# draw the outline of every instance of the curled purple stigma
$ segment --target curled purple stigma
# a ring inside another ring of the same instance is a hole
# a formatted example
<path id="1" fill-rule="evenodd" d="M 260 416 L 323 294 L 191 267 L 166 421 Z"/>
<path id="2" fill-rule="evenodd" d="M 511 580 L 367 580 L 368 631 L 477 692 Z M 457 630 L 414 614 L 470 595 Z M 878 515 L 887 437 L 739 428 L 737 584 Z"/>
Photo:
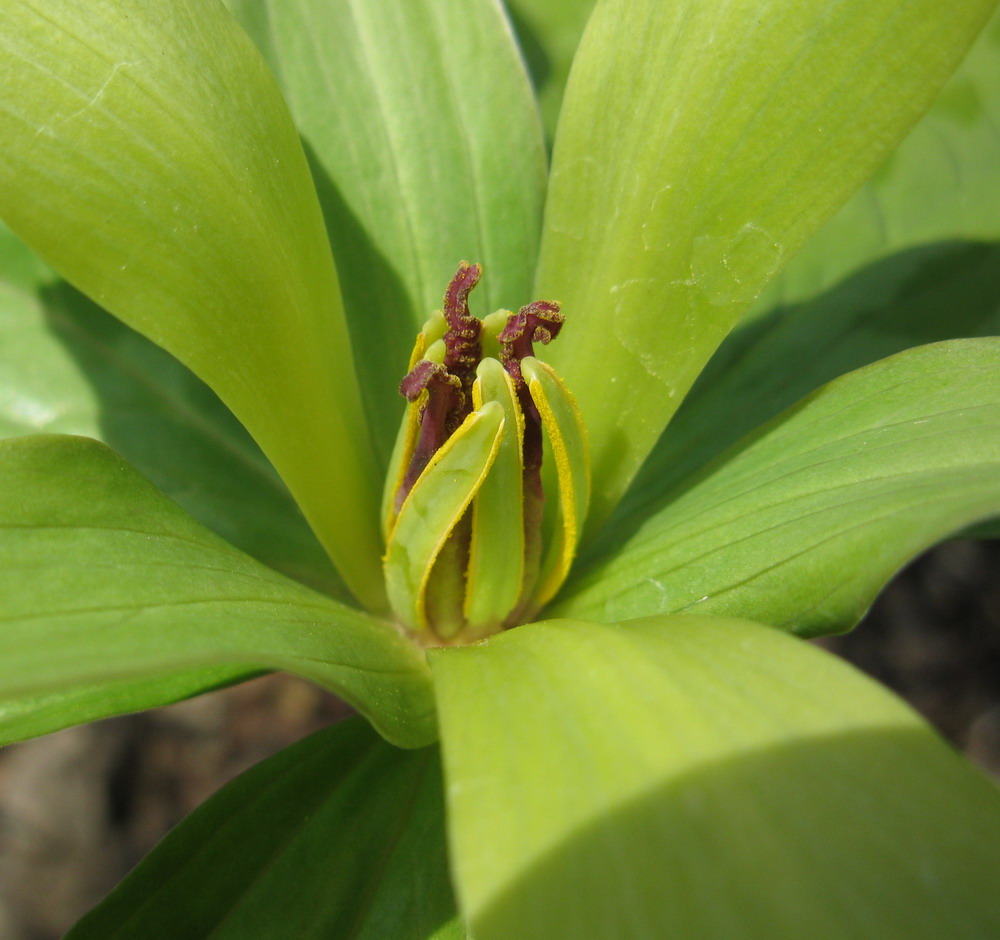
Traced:
<path id="1" fill-rule="evenodd" d="M 395 509 L 399 509 L 415 482 L 434 454 L 448 439 L 472 410 L 472 387 L 482 354 L 480 339 L 481 321 L 470 313 L 468 295 L 480 280 L 482 266 L 462 261 L 446 290 L 443 303 L 443 314 L 448 327 L 443 337 L 445 349 L 443 364 L 421 359 L 400 383 L 400 393 L 413 403 L 425 389 L 428 394 L 420 416 L 420 432 L 411 460 L 395 498 Z"/>
<path id="2" fill-rule="evenodd" d="M 482 273 L 481 265 L 462 261 L 446 290 L 443 303 L 443 312 L 448 328 L 443 338 L 445 349 L 444 366 L 450 374 L 457 377 L 466 396 L 463 406 L 471 406 L 471 388 L 475 378 L 476 368 L 482 357 L 482 350 L 480 341 L 481 321 L 470 313 L 468 302 L 469 294 L 479 281 Z"/>
<path id="3" fill-rule="evenodd" d="M 504 367 L 514 380 L 516 388 L 520 391 L 524 385 L 524 380 L 521 372 L 520 363 L 523 358 L 533 355 L 533 344 L 537 342 L 547 344 L 558 335 L 565 321 L 565 317 L 560 312 L 560 305 L 553 301 L 536 301 L 520 308 L 519 312 L 510 316 L 505 326 L 497 337 L 501 347 L 500 359 Z"/>

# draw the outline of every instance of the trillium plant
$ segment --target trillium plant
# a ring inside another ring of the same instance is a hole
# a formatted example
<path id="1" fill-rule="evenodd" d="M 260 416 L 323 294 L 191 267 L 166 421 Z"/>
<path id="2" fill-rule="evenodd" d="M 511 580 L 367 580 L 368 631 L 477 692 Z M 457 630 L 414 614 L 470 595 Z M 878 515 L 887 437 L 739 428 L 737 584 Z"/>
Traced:
<path id="1" fill-rule="evenodd" d="M 189 697 L 275 669 L 299 674 L 340 695 L 361 714 L 297 743 L 232 782 L 169 835 L 71 937 L 696 938 L 994 937 L 1000 935 L 1000 792 L 901 702 L 805 638 L 850 630 L 894 571 L 927 546 L 958 532 L 988 533 L 1000 506 L 1000 184 L 1000 27 L 989 0 L 599 0 L 251 0 L 6 0 L 0 12 L 0 251 L 0 724 L 6 742 Z"/>

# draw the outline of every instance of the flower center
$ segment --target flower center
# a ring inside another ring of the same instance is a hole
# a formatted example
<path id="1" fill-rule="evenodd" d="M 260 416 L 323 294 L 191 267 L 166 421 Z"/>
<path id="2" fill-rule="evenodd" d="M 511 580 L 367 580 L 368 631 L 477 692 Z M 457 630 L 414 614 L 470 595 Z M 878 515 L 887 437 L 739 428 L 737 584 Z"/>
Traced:
<path id="1" fill-rule="evenodd" d="M 468 297 L 483 273 L 479 264 L 461 263 L 445 294 L 443 310 L 432 315 L 419 334 L 400 391 L 409 403 L 393 454 L 383 502 L 384 566 L 389 601 L 400 622 L 425 645 L 469 643 L 529 619 L 556 593 L 568 574 L 589 502 L 589 461 L 586 436 L 574 399 L 553 369 L 534 357 L 534 343 L 547 344 L 558 335 L 565 321 L 557 303 L 537 300 L 514 313 L 502 309 L 480 320 L 469 312 Z"/>

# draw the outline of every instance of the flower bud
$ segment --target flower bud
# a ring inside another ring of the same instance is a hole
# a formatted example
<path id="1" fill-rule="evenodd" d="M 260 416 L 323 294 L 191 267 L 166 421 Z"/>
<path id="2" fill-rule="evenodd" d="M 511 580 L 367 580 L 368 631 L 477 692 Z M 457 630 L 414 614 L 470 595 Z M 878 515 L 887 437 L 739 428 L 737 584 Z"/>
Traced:
<path id="1" fill-rule="evenodd" d="M 570 568 L 589 501 L 589 460 L 586 435 L 573 397 L 552 368 L 534 357 L 534 344 L 551 342 L 565 322 L 557 303 L 538 300 L 515 313 L 499 311 L 480 321 L 469 313 L 468 295 L 481 276 L 481 267 L 462 262 L 446 293 L 443 312 L 430 317 L 419 335 L 400 391 L 409 402 L 393 455 L 383 503 L 383 523 L 387 546 L 384 565 L 388 596 L 397 619 L 426 645 L 468 643 L 529 619 L 558 591 Z M 483 357 L 483 344 L 498 355 Z"/>

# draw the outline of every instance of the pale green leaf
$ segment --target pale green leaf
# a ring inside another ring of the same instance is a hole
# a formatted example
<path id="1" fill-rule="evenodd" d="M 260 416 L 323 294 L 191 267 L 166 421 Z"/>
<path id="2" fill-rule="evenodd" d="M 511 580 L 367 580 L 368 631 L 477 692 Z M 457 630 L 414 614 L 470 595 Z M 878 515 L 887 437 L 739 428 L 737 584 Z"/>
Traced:
<path id="1" fill-rule="evenodd" d="M 640 512 L 670 486 L 785 407 L 838 375 L 914 345 L 947 339 L 1000 333 L 1000 82 L 1000 12 L 985 29 L 934 105 L 876 175 L 808 242 L 762 296 L 749 315 L 753 322 L 741 324 L 724 342 L 661 437 L 626 498 L 627 512 Z"/>
<path id="2" fill-rule="evenodd" d="M 238 777 L 176 828 L 118 888 L 67 935 L 71 940 L 129 938 L 149 940 L 200 940 L 204 938 L 294 937 L 298 940 L 349 937 L 359 940 L 459 940 L 465 935 L 456 916 L 447 867 L 438 749 L 404 752 L 381 741 L 360 719 L 353 719 L 311 736 Z"/>
<path id="3" fill-rule="evenodd" d="M 962 527 L 1000 513 L 1000 338 L 952 341 L 911 349 L 827 384 L 722 455 L 694 478 L 667 494 L 660 509 L 644 521 L 637 514 L 632 531 L 620 526 L 618 551 L 580 572 L 550 611 L 606 621 L 669 611 L 750 617 L 805 635 L 844 631 L 854 625 L 889 578 L 912 556 Z"/>
<path id="4" fill-rule="evenodd" d="M 235 10 L 254 38 L 269 53 L 310 157 L 338 268 L 368 414 L 383 462 L 387 462 L 404 403 L 397 391 L 417 328 L 440 303 L 446 286 L 461 259 L 482 263 L 486 274 L 472 301 L 481 314 L 503 307 L 516 309 L 529 301 L 539 236 L 546 169 L 541 127 L 531 89 L 499 0 L 269 0 L 263 3 L 238 3 Z"/>
<path id="5" fill-rule="evenodd" d="M 1000 10 L 985 27 L 965 60 L 943 89 L 938 99 L 901 145 L 838 213 L 811 238 L 755 305 L 755 314 L 809 299 L 867 263 L 914 246 L 952 240 L 995 241 L 1000 237 L 1000 66 Z"/>
<path id="6" fill-rule="evenodd" d="M 558 620 L 521 627 L 476 646 L 436 651 L 431 656 L 441 715 L 452 863 L 459 902 L 477 939 L 698 940 L 843 940 L 850 937 L 971 940 L 1000 934 L 995 892 L 1000 870 L 1000 792 L 896 698 L 837 659 L 778 631 L 745 621 L 674 616 L 610 625 Z"/>
<path id="7" fill-rule="evenodd" d="M 112 694 L 150 690 L 154 697 L 139 706 L 161 705 L 160 684 L 139 682 L 222 666 L 295 672 L 337 693 L 364 713 L 388 739 L 405 746 L 424 745 L 435 738 L 432 696 L 424 656 L 390 625 L 312 591 L 255 562 L 202 527 L 162 495 L 104 445 L 84 438 L 41 435 L 0 442 L 0 675 L 0 699 L 23 703 L 24 699 L 110 683 Z M 15 724 L 9 736 L 20 736 Z"/>
<path id="8" fill-rule="evenodd" d="M 569 325 L 548 356 L 577 396 L 593 442 L 594 526 L 606 518 L 713 350 L 784 263 L 880 164 L 926 109 L 994 7 L 992 0 L 970 0 L 944 5 L 935 0 L 847 0 L 834 4 L 791 4 L 770 0 L 689 0 L 665 5 L 654 0 L 604 0 L 594 12 L 577 55 L 557 133 L 536 290 L 563 302 Z"/>
<path id="9" fill-rule="evenodd" d="M 206 385 L 165 352 L 97 307 L 46 268 L 8 231 L 0 227 L 0 438 L 45 432 L 83 435 L 107 442 L 160 489 L 223 538 L 281 572 L 343 598 L 347 596 L 327 557 L 276 473 L 250 437 Z"/>
<path id="10" fill-rule="evenodd" d="M 178 357 L 213 388 L 244 424 L 276 466 L 353 591 L 374 608 L 384 603 L 378 562 L 377 485 L 332 259 L 308 167 L 280 93 L 257 52 L 221 4 L 187 0 L 145 0 L 125 6 L 112 0 L 80 4 L 66 0 L 11 0 L 0 13 L 0 214 L 33 249 L 94 300 Z"/>

